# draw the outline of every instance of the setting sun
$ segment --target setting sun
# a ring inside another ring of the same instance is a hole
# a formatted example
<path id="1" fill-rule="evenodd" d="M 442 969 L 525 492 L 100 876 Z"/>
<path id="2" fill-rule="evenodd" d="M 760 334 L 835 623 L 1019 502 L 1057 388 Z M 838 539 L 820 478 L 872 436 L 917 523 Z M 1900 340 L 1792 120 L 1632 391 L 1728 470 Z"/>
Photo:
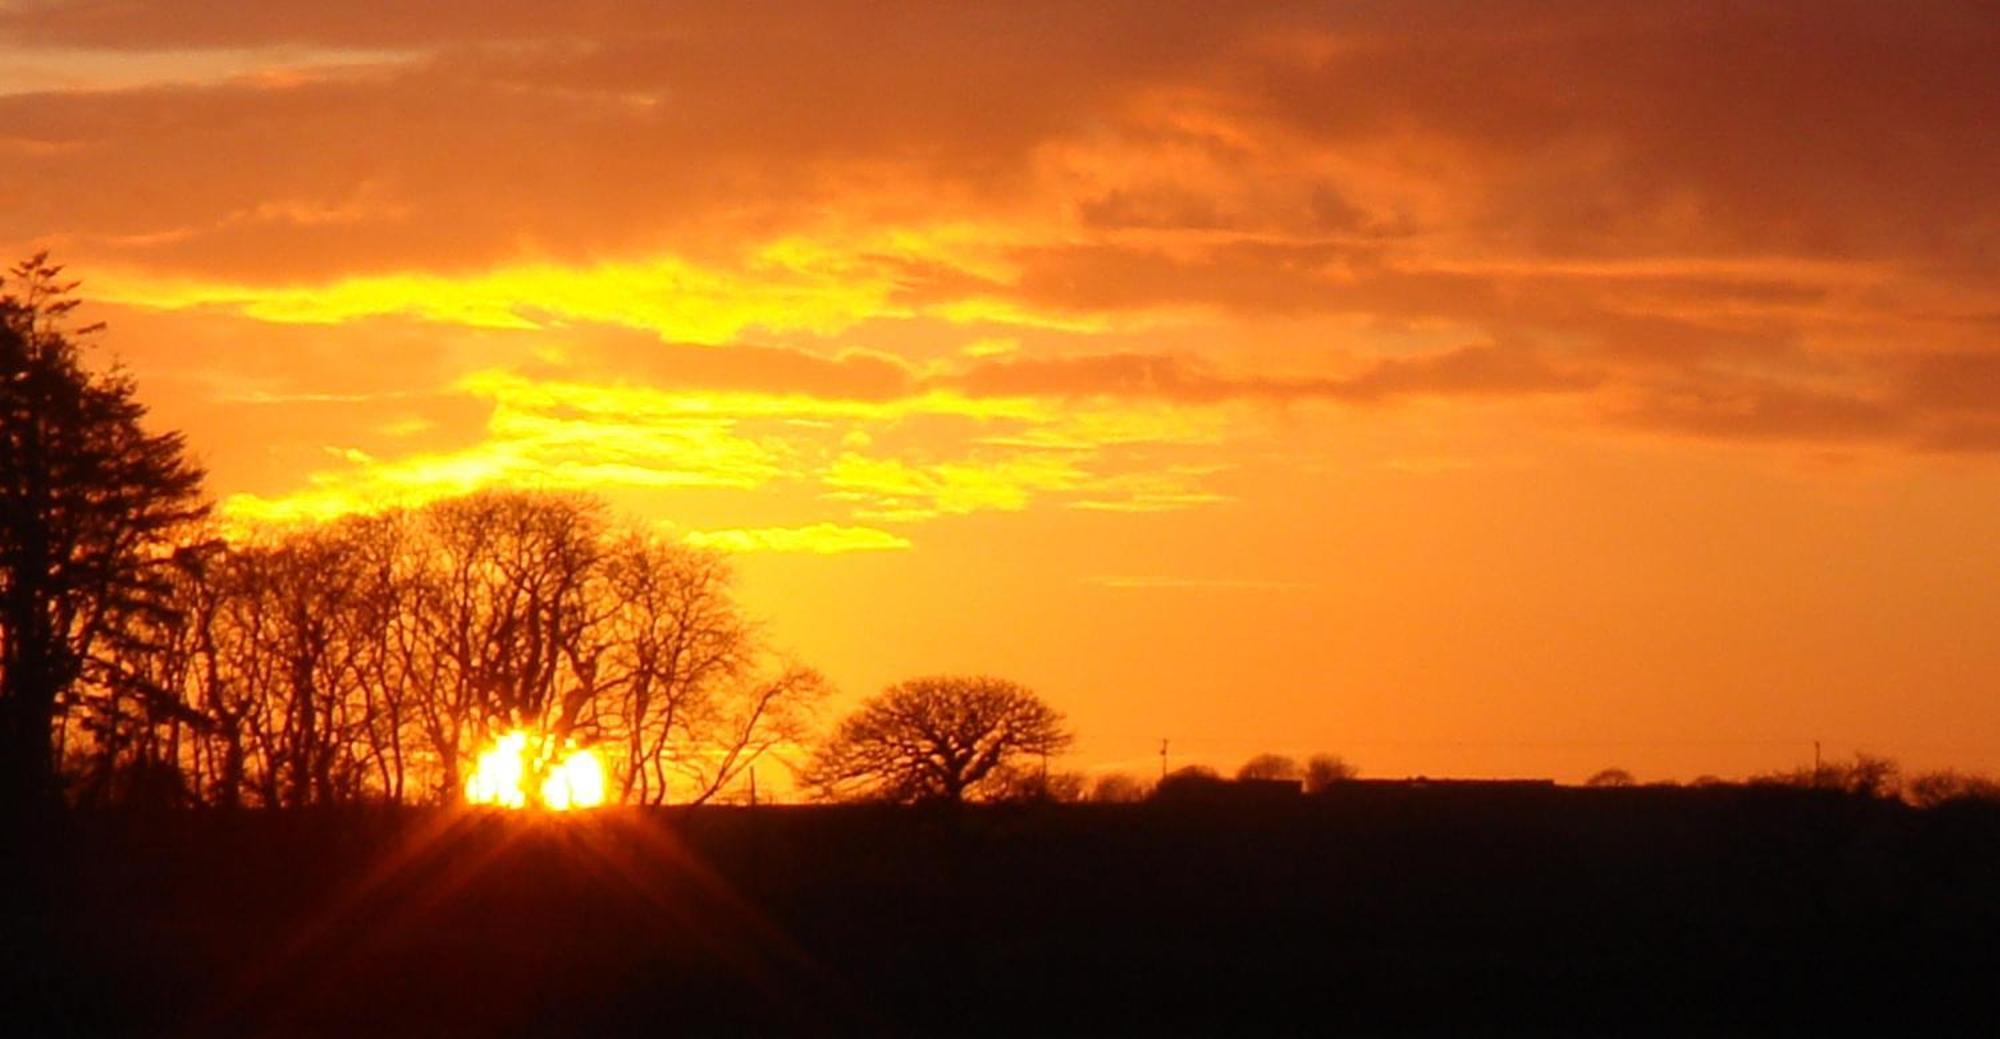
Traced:
<path id="1" fill-rule="evenodd" d="M 599 807 L 606 801 L 605 771 L 594 749 L 571 749 L 558 760 L 538 758 L 533 749 L 544 742 L 519 729 L 505 733 L 478 756 L 475 770 L 465 784 L 465 799 L 467 804 L 519 809 L 530 807 L 530 789 L 538 795 L 531 805 L 558 812 Z"/>

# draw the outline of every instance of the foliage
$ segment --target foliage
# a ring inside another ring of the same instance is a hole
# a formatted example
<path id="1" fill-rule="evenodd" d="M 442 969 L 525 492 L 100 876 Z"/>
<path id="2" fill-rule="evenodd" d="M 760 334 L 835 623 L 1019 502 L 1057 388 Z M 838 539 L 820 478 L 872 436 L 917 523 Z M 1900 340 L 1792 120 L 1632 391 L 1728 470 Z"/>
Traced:
<path id="1" fill-rule="evenodd" d="M 989 800 L 1007 795 L 1011 777 L 1028 757 L 1055 755 L 1068 747 L 1071 739 L 1060 714 L 1027 689 L 1009 681 L 990 677 L 948 676 L 913 679 L 890 687 L 845 718 L 800 776 L 803 782 L 823 797 L 880 799 L 899 802 Z"/>
<path id="2" fill-rule="evenodd" d="M 129 711 L 154 722 L 176 716 L 181 706 L 143 664 L 178 621 L 169 597 L 188 558 L 176 549 L 207 510 L 200 493 L 202 470 L 187 459 L 181 435 L 147 433 L 132 381 L 120 371 L 95 372 L 84 367 L 78 342 L 97 328 L 70 325 L 76 283 L 61 281 L 61 269 L 41 253 L 10 269 L 0 296 L 0 759 L 5 761 L 7 786 L 36 801 L 55 796 L 55 730 L 79 708 L 89 738 L 115 745 L 125 737 L 117 722 Z"/>

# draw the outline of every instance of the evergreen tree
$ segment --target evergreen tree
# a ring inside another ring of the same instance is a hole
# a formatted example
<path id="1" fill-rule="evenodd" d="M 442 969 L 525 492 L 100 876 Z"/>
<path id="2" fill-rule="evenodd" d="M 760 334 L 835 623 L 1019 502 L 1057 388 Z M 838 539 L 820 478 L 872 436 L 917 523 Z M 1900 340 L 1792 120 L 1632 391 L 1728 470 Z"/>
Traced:
<path id="1" fill-rule="evenodd" d="M 115 688 L 141 681 L 124 665 L 162 621 L 179 537 L 206 514 L 201 469 L 188 459 L 180 433 L 148 434 L 132 380 L 121 371 L 94 372 L 84 367 L 78 343 L 98 327 L 70 327 L 76 282 L 64 283 L 44 252 L 14 266 L 0 282 L 0 779 L 6 797 L 47 802 L 57 795 L 51 730 L 60 705 L 84 687 Z"/>

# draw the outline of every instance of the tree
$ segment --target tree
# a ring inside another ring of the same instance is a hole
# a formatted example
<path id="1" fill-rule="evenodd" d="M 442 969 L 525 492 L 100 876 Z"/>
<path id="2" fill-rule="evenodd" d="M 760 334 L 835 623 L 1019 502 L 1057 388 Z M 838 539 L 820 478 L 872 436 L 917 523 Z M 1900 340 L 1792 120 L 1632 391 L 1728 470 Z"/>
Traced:
<path id="1" fill-rule="evenodd" d="M 1621 788 L 1634 786 L 1636 782 L 1635 778 L 1628 770 L 1618 767 L 1610 767 L 1601 770 L 1586 779 L 1586 786 L 1597 788 Z"/>
<path id="2" fill-rule="evenodd" d="M 803 771 L 801 779 L 825 797 L 859 796 L 900 802 L 939 801 L 954 803 L 1004 794 L 1005 780 L 1027 758 L 1061 753 L 1072 741 L 1061 715 L 1021 685 L 990 677 L 926 677 L 891 686 L 844 720 Z"/>
<path id="3" fill-rule="evenodd" d="M 1297 761 L 1290 756 L 1272 753 L 1263 753 L 1252 757 L 1239 768 L 1236 775 L 1237 780 L 1302 780 L 1305 774 Z"/>
<path id="4" fill-rule="evenodd" d="M 1228 789 L 1228 782 L 1214 769 L 1205 765 L 1193 764 L 1175 769 L 1161 778 L 1152 790 L 1151 799 L 1161 802 L 1187 802 L 1213 799 L 1222 791 Z"/>
<path id="5" fill-rule="evenodd" d="M 1802 766 L 1789 771 L 1752 776 L 1749 782 L 1754 785 L 1783 786 L 1835 791 L 1862 797 L 1885 798 L 1897 796 L 1900 789 L 1900 769 L 1895 761 L 1858 751 L 1851 762 L 1827 762 L 1812 766 Z"/>
<path id="6" fill-rule="evenodd" d="M 2000 781 L 1983 775 L 1961 773 L 1951 770 L 1920 774 L 1912 779 L 1905 792 L 1911 803 L 1919 807 L 1929 808 L 1953 802 L 1968 801 L 2000 802 Z"/>
<path id="7" fill-rule="evenodd" d="M 1094 802 L 1107 803 L 1134 803 L 1145 800 L 1151 792 L 1150 783 L 1126 773 L 1113 772 L 1098 776 L 1091 786 L 1089 799 Z"/>
<path id="8" fill-rule="evenodd" d="M 189 796 L 209 804 L 283 806 L 360 801 L 454 801 L 462 796 L 468 766 L 503 733 L 518 729 L 531 739 L 537 767 L 558 752 L 587 746 L 601 756 L 612 799 L 644 804 L 699 803 L 736 793 L 754 763 L 799 745 L 825 683 L 818 674 L 770 654 L 728 591 L 728 569 L 718 556 L 652 535 L 612 533 L 600 501 L 582 496 L 490 490 L 413 509 L 256 532 L 216 551 L 186 587 L 174 685 L 203 724 L 166 759 L 178 763 Z"/>
<path id="9" fill-rule="evenodd" d="M 601 595 L 605 544 L 602 502 L 585 496 L 489 490 L 432 503 L 419 512 L 423 554 L 410 604 L 425 680 L 415 690 L 415 713 L 442 766 L 437 778 L 439 794 L 450 799 L 462 788 L 464 762 L 492 735 L 515 727 L 530 727 L 560 744 L 581 727 L 589 730 L 603 648 L 599 623 L 608 606 Z"/>
<path id="10" fill-rule="evenodd" d="M 1358 768 L 1338 755 L 1327 753 L 1319 753 L 1311 756 L 1306 765 L 1304 788 L 1307 793 L 1320 792 L 1337 783 L 1353 780 L 1359 773 Z"/>
<path id="11" fill-rule="evenodd" d="M 1070 804 L 1084 801 L 1088 790 L 1088 779 L 1082 773 L 1071 771 L 1046 772 L 1036 764 L 1021 763 L 998 770 L 988 784 L 991 800 L 1019 803 Z"/>
<path id="12" fill-rule="evenodd" d="M 610 638 L 598 679 L 607 734 L 615 734 L 624 751 L 615 784 L 622 800 L 657 805 L 674 793 L 686 804 L 711 800 L 767 752 L 806 735 L 806 711 L 823 693 L 824 679 L 808 669 L 789 665 L 772 672 L 762 667 L 756 633 L 729 596 L 729 569 L 713 553 L 636 534 L 620 540 L 605 555 L 604 574 L 611 605 L 606 614 Z"/>
<path id="13" fill-rule="evenodd" d="M 60 281 L 61 269 L 41 253 L 12 268 L 0 285 L 13 291 L 0 296 L 0 752 L 5 784 L 17 796 L 44 802 L 55 797 L 54 724 L 81 684 L 138 697 L 170 711 L 175 702 L 129 663 L 149 648 L 144 636 L 166 613 L 180 538 L 206 514 L 200 468 L 187 459 L 181 434 L 148 434 L 132 380 L 121 371 L 91 372 L 82 363 L 78 342 L 97 327 L 70 327 L 76 283 Z"/>

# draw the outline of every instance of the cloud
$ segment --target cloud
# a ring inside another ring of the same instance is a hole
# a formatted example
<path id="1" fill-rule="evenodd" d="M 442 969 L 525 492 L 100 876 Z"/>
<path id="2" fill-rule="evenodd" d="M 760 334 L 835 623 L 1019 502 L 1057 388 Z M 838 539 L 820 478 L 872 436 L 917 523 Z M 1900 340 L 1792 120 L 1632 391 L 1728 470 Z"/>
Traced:
<path id="1" fill-rule="evenodd" d="M 730 421 L 879 423 L 953 416 L 978 425 L 984 447 L 1054 445 L 1061 413 L 1088 397 L 1201 411 L 1247 403 L 1588 398 L 1566 420 L 1742 442 L 1979 446 L 2000 386 L 1985 378 L 2000 301 L 2000 221 L 1989 201 L 2000 152 L 2000 30 L 1980 3 L 1943 0 L 1914 15 L 1878 4 L 1696 5 L 1028 3 L 896 11 L 840 0 L 765 9 L 662 2 L 305 3 L 91 3 L 13 4 L 0 12 L 0 64 L 34 73 L 0 86 L 0 244 L 57 246 L 99 295 L 139 311 L 337 329 L 423 324 L 442 336 L 518 333 L 571 358 L 559 381 L 735 392 Z M 1323 348 L 1265 357 L 1268 342 L 1306 338 Z M 959 354 L 980 340 L 1012 344 L 1005 354 Z"/>
<path id="2" fill-rule="evenodd" d="M 824 522 L 807 526 L 689 531 L 682 536 L 689 544 L 733 553 L 766 552 L 824 554 L 909 549 L 913 544 L 908 538 L 872 527 L 843 525 Z"/>
<path id="3" fill-rule="evenodd" d="M 1903 433 L 1909 427 L 1908 417 L 1892 406 L 1862 396 L 1834 391 L 1814 391 L 1758 379 L 1711 380 L 1653 389 L 1642 394 L 1635 404 L 1619 413 L 1626 421 L 1660 430 L 1724 439 L 1832 442 L 1877 441 Z"/>
<path id="4" fill-rule="evenodd" d="M 925 464 L 844 452 L 829 466 L 821 478 L 831 499 L 854 502 L 856 516 L 897 522 L 982 511 L 1021 511 L 1039 494 L 1074 489 L 1088 478 L 1074 456 L 1020 452 L 988 458 Z"/>
<path id="5" fill-rule="evenodd" d="M 93 279 L 95 293 L 110 302 L 164 309 L 226 307 L 263 320 L 280 323 L 335 324 L 359 318 L 402 315 L 479 328 L 535 329 L 570 320 L 647 329 L 666 339 L 711 344 L 730 342 L 749 329 L 833 331 L 849 326 L 878 309 L 888 287 L 855 277 L 853 271 L 815 272 L 766 261 L 750 272 L 712 269 L 666 258 L 637 264 L 601 264 L 583 268 L 546 264 L 511 267 L 467 275 L 399 274 L 347 278 L 329 283 L 275 287 L 163 280 L 110 271 Z"/>
<path id="6" fill-rule="evenodd" d="M 1317 400 L 1367 404 L 1408 396 L 1512 395 L 1579 392 L 1591 389 L 1600 381 L 1599 375 L 1552 366 L 1530 350 L 1478 344 L 1421 356 L 1378 360 L 1347 376 L 1288 378 L 1228 375 L 1216 372 L 1192 359 L 1170 355 L 1122 354 L 992 361 L 974 365 L 957 381 L 970 393 L 984 395 L 1120 396 L 1206 403 L 1241 399 L 1274 401 Z"/>

